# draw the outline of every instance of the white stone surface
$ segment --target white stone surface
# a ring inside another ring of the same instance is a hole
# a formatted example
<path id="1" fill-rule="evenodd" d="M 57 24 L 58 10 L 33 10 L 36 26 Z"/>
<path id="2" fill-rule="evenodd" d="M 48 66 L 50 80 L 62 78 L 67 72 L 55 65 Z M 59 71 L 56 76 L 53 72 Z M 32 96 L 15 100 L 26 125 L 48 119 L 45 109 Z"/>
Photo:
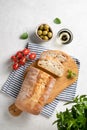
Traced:
<path id="1" fill-rule="evenodd" d="M 50 42 L 42 44 L 43 46 L 47 46 L 50 48 L 60 49 L 77 58 L 80 60 L 81 64 L 78 82 L 76 95 L 87 94 L 87 88 L 86 84 L 87 78 L 87 57 L 86 59 L 87 53 L 87 1 L 85 0 L 42 0 L 44 1 L 38 0 L 0 0 L 0 88 L 1 88 L 10 73 L 9 65 L 9 60 L 10 56 L 14 54 L 17 50 L 23 49 L 27 42 L 27 40 L 20 40 L 19 38 L 20 34 L 26 31 L 28 31 L 30 36 L 29 40 L 30 42 L 34 42 L 31 37 L 35 30 L 38 25 L 42 23 L 47 23 L 52 27 L 54 35 L 54 38 Z M 13 101 L 14 100 L 2 93 L 0 93 L 0 130 L 49 130 L 57 130 L 57 129 L 56 125 L 52 126 L 52 122 L 56 119 L 55 115 L 56 111 L 60 111 L 65 109 L 63 106 L 63 102 L 60 102 L 57 107 L 52 117 L 48 119 L 40 115 L 36 116 L 24 113 L 19 117 L 15 118 L 11 116 L 8 112 L 8 107 Z M 55 44 L 55 38 L 58 31 L 63 28 L 67 28 L 70 29 L 73 33 L 74 37 L 72 43 L 61 47 Z M 58 17 L 61 19 L 62 23 L 58 25 L 54 24 L 53 21 L 54 17 Z"/>

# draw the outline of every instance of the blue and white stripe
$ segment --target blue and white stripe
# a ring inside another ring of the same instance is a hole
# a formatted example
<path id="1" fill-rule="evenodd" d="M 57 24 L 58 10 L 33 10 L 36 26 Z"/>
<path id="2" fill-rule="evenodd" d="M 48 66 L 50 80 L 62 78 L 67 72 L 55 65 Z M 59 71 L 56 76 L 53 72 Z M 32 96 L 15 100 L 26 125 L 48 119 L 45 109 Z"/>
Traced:
<path id="1" fill-rule="evenodd" d="M 3 86 L 2 87 L 1 91 L 6 94 L 14 98 L 16 98 L 18 94 L 23 81 L 24 73 L 25 69 L 32 63 L 32 61 L 28 61 L 25 65 L 19 68 L 18 70 L 14 71 L 11 72 L 7 80 Z M 58 96 L 56 98 L 53 102 L 48 105 L 45 106 L 42 111 L 41 114 L 46 117 L 50 117 L 53 113 L 57 105 L 60 100 L 65 101 L 69 101 L 73 99 L 75 95 L 77 83 L 77 81 L 74 83 L 66 89 Z M 44 52 L 42 51 L 47 50 L 46 48 L 37 44 L 33 43 L 27 43 L 27 47 L 30 48 L 31 52 L 36 52 L 37 54 L 37 60 L 39 57 L 41 52 Z M 80 68 L 80 64 L 79 60 L 74 58 L 75 61 L 78 66 L 78 70 Z"/>

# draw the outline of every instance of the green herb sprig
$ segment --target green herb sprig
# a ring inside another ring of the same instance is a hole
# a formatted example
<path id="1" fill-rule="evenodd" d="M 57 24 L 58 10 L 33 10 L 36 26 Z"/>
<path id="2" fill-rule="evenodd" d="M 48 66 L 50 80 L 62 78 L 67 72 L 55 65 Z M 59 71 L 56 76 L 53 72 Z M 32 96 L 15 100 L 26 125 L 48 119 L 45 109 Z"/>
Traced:
<path id="1" fill-rule="evenodd" d="M 52 123 L 55 124 L 56 122 L 58 130 L 87 130 L 87 95 L 80 95 L 82 96 L 77 96 L 77 97 L 73 99 L 74 100 L 65 104 L 65 105 L 69 104 L 74 103 L 74 105 L 72 105 L 71 109 L 65 108 L 67 109 L 63 112 L 57 113 L 56 116 L 57 120 Z"/>
<path id="2" fill-rule="evenodd" d="M 76 73 L 71 70 L 68 70 L 67 78 L 70 79 L 76 77 Z"/>

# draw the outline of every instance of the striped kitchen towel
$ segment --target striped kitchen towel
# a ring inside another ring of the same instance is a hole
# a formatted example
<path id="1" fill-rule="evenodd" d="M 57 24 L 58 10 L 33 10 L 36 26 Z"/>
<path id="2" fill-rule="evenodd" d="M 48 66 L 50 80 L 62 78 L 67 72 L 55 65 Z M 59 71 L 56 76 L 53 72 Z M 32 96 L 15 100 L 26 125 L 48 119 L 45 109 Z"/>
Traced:
<path id="1" fill-rule="evenodd" d="M 32 61 L 28 61 L 25 65 L 20 67 L 18 70 L 14 71 L 11 72 L 7 80 L 4 84 L 1 89 L 2 92 L 14 98 L 16 98 L 18 94 L 23 81 L 24 73 L 25 69 L 32 63 Z M 45 106 L 44 107 L 42 111 L 41 112 L 42 115 L 46 117 L 50 117 L 53 113 L 57 105 L 60 100 L 67 101 L 69 101 L 73 99 L 75 95 L 77 83 L 77 81 L 74 83 L 66 89 L 59 95 L 56 98 L 53 102 Z M 38 44 L 32 43 L 27 43 L 27 46 L 25 47 L 30 48 L 31 52 L 36 52 L 37 54 L 37 58 L 35 59 L 38 59 L 40 55 L 40 53 L 44 51 L 44 50 L 48 50 L 46 48 Z M 78 70 L 80 67 L 80 63 L 78 59 L 74 58 L 75 61 L 78 66 Z"/>

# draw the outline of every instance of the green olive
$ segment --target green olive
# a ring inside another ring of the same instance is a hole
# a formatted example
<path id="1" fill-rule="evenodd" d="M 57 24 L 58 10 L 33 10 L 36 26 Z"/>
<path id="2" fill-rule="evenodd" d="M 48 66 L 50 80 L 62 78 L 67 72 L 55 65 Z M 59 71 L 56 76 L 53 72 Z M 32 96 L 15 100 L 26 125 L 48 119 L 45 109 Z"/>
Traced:
<path id="1" fill-rule="evenodd" d="M 40 35 L 40 37 L 42 40 L 44 36 L 42 35 Z"/>
<path id="2" fill-rule="evenodd" d="M 49 33 L 47 31 L 43 31 L 42 33 L 43 35 L 47 35 Z"/>
<path id="3" fill-rule="evenodd" d="M 44 30 L 48 30 L 49 29 L 49 25 L 45 24 L 44 26 Z"/>
<path id="4" fill-rule="evenodd" d="M 47 36 L 43 36 L 43 40 L 48 40 L 49 38 Z"/>
<path id="5" fill-rule="evenodd" d="M 52 36 L 52 32 L 48 32 L 48 37 L 51 38 Z"/>
<path id="6" fill-rule="evenodd" d="M 49 28 L 48 28 L 44 30 L 48 31 L 46 32 L 49 32 Z"/>
<path id="7" fill-rule="evenodd" d="M 39 36 L 42 34 L 42 30 L 38 30 L 37 33 Z"/>
<path id="8" fill-rule="evenodd" d="M 40 25 L 39 29 L 42 30 L 43 30 L 44 26 L 43 24 L 41 25 Z"/>

